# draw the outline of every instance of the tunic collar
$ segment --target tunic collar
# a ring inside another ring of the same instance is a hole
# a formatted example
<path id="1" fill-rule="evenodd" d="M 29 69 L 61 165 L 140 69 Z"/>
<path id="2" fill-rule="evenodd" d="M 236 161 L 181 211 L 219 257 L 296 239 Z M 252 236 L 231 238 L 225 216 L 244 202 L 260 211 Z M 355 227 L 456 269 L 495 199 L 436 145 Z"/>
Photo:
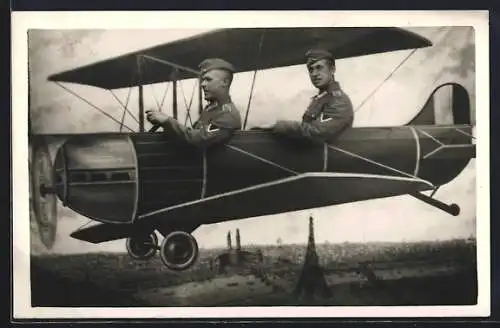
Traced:
<path id="1" fill-rule="evenodd" d="M 335 92 L 340 90 L 340 86 L 338 82 L 337 81 L 333 81 L 335 82 L 330 83 L 327 88 L 313 97 L 314 100 L 318 99 L 328 94 L 332 94 Z"/>
<path id="2" fill-rule="evenodd" d="M 209 111 L 214 109 L 225 104 L 231 103 L 232 101 L 230 96 L 228 96 L 223 99 L 219 100 L 213 100 L 209 102 L 205 108 L 205 111 Z"/>

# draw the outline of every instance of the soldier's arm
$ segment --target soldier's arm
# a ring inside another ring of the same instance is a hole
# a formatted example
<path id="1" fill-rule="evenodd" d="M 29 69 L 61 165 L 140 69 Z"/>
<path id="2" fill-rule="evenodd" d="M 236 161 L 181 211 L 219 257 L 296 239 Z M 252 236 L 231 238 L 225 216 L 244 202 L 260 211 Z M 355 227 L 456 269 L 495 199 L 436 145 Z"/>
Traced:
<path id="1" fill-rule="evenodd" d="M 231 114 L 227 113 L 224 113 L 214 118 L 208 126 L 201 126 L 198 128 L 187 128 L 175 120 L 170 118 L 167 122 L 169 126 L 180 138 L 193 145 L 200 147 L 207 147 L 225 140 L 232 136 L 233 132 L 239 128 Z"/>
<path id="2" fill-rule="evenodd" d="M 323 111 L 318 118 L 311 122 L 282 121 L 278 121 L 274 128 L 274 133 L 283 134 L 293 137 L 304 137 L 313 140 L 325 141 L 335 137 L 348 126 L 352 125 L 353 117 L 353 112 L 352 105 L 348 97 L 333 100 L 325 104 Z"/>

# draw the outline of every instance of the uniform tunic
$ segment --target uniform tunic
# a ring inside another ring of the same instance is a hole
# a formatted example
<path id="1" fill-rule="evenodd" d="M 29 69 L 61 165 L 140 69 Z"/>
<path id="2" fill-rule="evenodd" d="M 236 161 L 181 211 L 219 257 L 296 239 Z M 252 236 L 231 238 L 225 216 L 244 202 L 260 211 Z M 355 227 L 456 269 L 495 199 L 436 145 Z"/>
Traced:
<path id="1" fill-rule="evenodd" d="M 314 97 L 303 116 L 302 122 L 290 121 L 278 121 L 273 128 L 272 132 L 292 137 L 304 137 L 313 141 L 322 142 L 331 141 L 347 128 L 352 126 L 354 116 L 352 103 L 350 99 L 347 95 L 340 87 L 338 83 L 334 82 L 329 89 Z"/>
<path id="2" fill-rule="evenodd" d="M 241 116 L 239 111 L 232 102 L 229 100 L 223 103 L 215 102 L 208 104 L 202 112 L 199 119 L 195 123 L 192 128 L 183 126 L 176 119 L 169 118 L 165 124 L 164 128 L 170 128 L 182 139 L 193 145 L 200 147 L 207 147 L 217 143 L 227 141 L 235 131 L 241 129 Z"/>

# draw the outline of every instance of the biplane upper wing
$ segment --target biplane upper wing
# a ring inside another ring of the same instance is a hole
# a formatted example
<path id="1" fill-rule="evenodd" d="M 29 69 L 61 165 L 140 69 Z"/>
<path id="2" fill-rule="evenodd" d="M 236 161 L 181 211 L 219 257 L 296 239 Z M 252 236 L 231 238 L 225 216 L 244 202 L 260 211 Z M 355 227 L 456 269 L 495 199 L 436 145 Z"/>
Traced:
<path id="1" fill-rule="evenodd" d="M 432 189 L 433 185 L 429 182 L 421 179 L 380 175 L 333 173 L 306 173 L 287 178 L 245 188 L 170 207 L 142 215 L 138 218 L 139 222 L 149 222 L 156 219 L 169 221 L 175 226 L 184 225 L 190 227 L 218 222 L 273 214 L 352 202 L 400 195 Z M 80 230 L 71 235 L 75 238 L 95 243 L 116 239 L 125 238 L 128 231 L 134 229 L 111 224 L 102 224 L 96 226 Z"/>
<path id="2" fill-rule="evenodd" d="M 50 81 L 76 83 L 108 89 L 115 89 L 171 81 L 174 70 L 171 66 L 159 63 L 155 58 L 188 68 L 192 70 L 180 69 L 176 76 L 177 80 L 197 77 L 196 69 L 202 60 L 213 57 L 221 57 L 233 63 L 238 73 L 242 72 L 303 64 L 306 51 L 312 47 L 324 47 L 332 51 L 337 59 L 408 49 L 427 47 L 432 44 L 428 39 L 409 31 L 399 28 L 377 27 L 324 27 L 320 28 L 241 28 L 217 30 L 130 53 L 49 76 Z M 140 69 L 138 63 L 138 58 L 142 58 Z"/>

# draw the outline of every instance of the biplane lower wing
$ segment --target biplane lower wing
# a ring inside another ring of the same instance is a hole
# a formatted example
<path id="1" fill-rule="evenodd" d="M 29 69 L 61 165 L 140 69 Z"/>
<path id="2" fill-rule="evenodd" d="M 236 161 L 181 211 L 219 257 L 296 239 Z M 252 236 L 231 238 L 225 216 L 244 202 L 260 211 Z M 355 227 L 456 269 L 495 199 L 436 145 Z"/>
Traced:
<path id="1" fill-rule="evenodd" d="M 406 194 L 432 189 L 433 185 L 427 181 L 413 178 L 363 174 L 329 173 L 306 173 L 217 195 L 144 214 L 137 219 L 136 224 L 158 222 L 170 222 L 175 226 L 181 225 L 208 224 L 225 221 L 280 213 L 378 198 L 382 198 Z M 80 230 L 71 235 L 75 238 L 95 243 L 128 237 L 126 231 L 133 229 L 112 224 L 101 224 L 96 226 Z"/>
<path id="2" fill-rule="evenodd" d="M 106 224 L 100 223 L 95 225 L 74 231 L 70 236 L 76 239 L 96 244 L 108 241 L 123 239 L 129 237 L 133 232 L 137 228 L 132 225 L 126 224 L 115 225 L 117 224 Z"/>

